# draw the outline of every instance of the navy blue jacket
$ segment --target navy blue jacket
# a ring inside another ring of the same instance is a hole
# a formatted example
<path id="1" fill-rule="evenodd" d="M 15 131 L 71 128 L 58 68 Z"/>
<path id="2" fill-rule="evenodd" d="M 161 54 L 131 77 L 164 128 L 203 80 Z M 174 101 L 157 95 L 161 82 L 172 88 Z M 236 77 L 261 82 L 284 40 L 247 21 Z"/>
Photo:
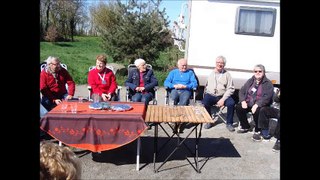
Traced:
<path id="1" fill-rule="evenodd" d="M 154 75 L 153 70 L 151 69 L 146 69 L 145 73 L 144 71 L 143 74 L 143 79 L 144 83 L 145 91 L 150 92 L 154 95 L 153 96 L 155 95 L 154 88 L 154 87 L 158 85 L 158 81 Z M 135 88 L 139 86 L 140 82 L 140 73 L 138 69 L 135 68 L 130 71 L 127 79 L 125 82 L 125 86 L 129 87 L 130 92 L 128 92 L 132 95 L 134 95 L 136 91 L 135 92 Z"/>

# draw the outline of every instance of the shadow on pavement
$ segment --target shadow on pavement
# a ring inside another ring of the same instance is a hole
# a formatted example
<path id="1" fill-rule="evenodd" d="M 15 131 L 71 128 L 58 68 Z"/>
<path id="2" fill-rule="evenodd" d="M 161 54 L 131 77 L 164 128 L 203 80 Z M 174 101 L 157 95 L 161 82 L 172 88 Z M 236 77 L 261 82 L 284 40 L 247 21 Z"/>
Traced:
<path id="1" fill-rule="evenodd" d="M 201 169 L 207 161 L 219 157 L 241 157 L 229 139 L 221 138 L 201 138 L 199 144 L 199 151 L 198 155 Z M 113 150 L 105 151 L 98 153 L 92 153 L 92 160 L 96 162 L 105 163 L 112 163 L 116 165 L 132 164 L 136 164 L 137 140 L 131 143 Z M 154 137 L 141 137 L 140 165 L 140 169 L 142 169 L 149 164 L 153 164 L 154 141 Z M 184 160 L 187 158 L 194 163 L 193 156 L 187 149 L 185 145 L 189 147 L 192 152 L 194 152 L 195 138 L 189 138 L 184 141 L 184 145 L 182 145 L 167 161 L 175 161 Z M 165 161 L 167 157 L 174 149 L 177 143 L 177 138 L 172 138 L 168 143 L 159 153 L 156 161 L 157 163 Z M 158 137 L 158 150 L 169 138 L 167 137 Z M 187 164 L 182 165 L 179 162 L 174 168 L 189 165 Z"/>

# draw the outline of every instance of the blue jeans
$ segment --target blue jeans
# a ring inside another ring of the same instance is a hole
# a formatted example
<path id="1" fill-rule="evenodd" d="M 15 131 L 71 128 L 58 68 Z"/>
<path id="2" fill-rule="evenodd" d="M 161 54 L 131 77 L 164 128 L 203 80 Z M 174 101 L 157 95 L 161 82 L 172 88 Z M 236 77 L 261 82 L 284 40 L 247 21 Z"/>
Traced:
<path id="1" fill-rule="evenodd" d="M 131 98 L 133 102 L 145 102 L 146 107 L 153 98 L 153 94 L 150 92 L 149 92 L 144 94 L 140 93 L 136 93 L 131 97 L 133 98 Z"/>
<path id="2" fill-rule="evenodd" d="M 209 94 L 205 94 L 203 99 L 202 102 L 205 108 L 210 115 L 211 115 L 211 106 L 215 105 L 222 97 L 223 96 L 213 96 Z M 223 105 L 227 107 L 227 124 L 233 124 L 234 110 L 235 102 L 232 97 L 228 97 L 225 101 Z"/>
<path id="3" fill-rule="evenodd" d="M 46 111 L 49 111 L 55 107 L 57 105 L 46 97 L 44 95 L 41 100 L 41 104 L 48 110 Z M 61 99 L 61 100 L 66 98 L 68 95 L 68 93 L 67 93 L 63 95 L 58 97 L 55 97 L 55 99 Z"/>
<path id="4" fill-rule="evenodd" d="M 191 95 L 191 91 L 189 90 L 184 90 L 172 89 L 170 95 L 170 97 L 173 101 L 174 99 L 174 104 L 177 105 L 181 105 L 181 106 L 185 105 L 189 105 L 189 100 Z"/>

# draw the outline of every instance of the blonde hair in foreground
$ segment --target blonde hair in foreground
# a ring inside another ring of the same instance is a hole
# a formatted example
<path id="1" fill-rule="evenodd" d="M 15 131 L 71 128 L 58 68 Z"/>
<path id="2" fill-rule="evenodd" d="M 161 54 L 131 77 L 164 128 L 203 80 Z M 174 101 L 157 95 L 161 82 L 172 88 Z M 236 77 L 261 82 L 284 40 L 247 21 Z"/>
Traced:
<path id="1" fill-rule="evenodd" d="M 73 151 L 72 151 L 67 147 L 60 146 L 57 144 L 53 143 L 49 141 L 44 141 L 40 143 L 40 180 L 73 180 L 80 179 L 81 171 L 80 160 L 79 162 L 78 158 Z"/>

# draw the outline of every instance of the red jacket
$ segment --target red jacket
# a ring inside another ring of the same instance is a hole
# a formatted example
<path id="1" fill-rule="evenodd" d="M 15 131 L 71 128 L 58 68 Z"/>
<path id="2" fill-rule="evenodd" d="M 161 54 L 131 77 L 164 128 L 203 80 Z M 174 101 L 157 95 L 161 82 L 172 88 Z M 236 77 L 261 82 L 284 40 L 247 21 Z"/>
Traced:
<path id="1" fill-rule="evenodd" d="M 92 89 L 92 93 L 97 93 L 100 95 L 102 95 L 102 93 L 108 94 L 109 93 L 114 94 L 117 88 L 117 86 L 116 77 L 110 69 L 106 68 L 101 72 L 100 72 L 95 68 L 91 70 L 88 75 L 88 83 L 91 87 Z M 105 76 L 103 79 L 105 80 L 106 84 L 102 84 L 102 80 L 98 74 L 98 73 L 103 77 L 105 72 Z"/>
<path id="2" fill-rule="evenodd" d="M 40 74 L 40 92 L 41 92 L 43 96 L 47 97 L 51 101 L 53 101 L 59 97 L 67 93 L 68 93 L 68 95 L 74 96 L 75 90 L 75 83 L 70 75 L 66 69 L 62 68 L 61 68 L 57 74 L 57 83 L 56 81 L 52 74 L 45 69 L 42 70 Z M 66 83 L 68 86 L 68 92 L 66 88 L 66 87 Z"/>

